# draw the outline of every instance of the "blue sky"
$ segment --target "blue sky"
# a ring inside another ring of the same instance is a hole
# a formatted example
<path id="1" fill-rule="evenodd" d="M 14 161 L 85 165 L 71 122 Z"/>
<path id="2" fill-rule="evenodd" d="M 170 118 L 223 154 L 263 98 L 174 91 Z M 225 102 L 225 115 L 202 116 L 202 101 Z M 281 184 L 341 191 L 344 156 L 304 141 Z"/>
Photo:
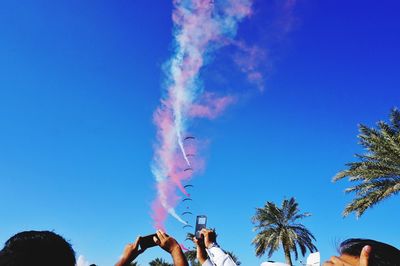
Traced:
<path id="1" fill-rule="evenodd" d="M 78 254 L 83 254 L 92 264 L 113 265 L 125 244 L 140 234 L 153 232 L 150 207 L 155 195 L 154 182 L 150 169 L 155 132 L 152 116 L 162 94 L 162 64 L 170 57 L 172 39 L 171 4 L 167 1 L 124 0 L 118 1 L 3 1 L 0 13 L 0 192 L 0 243 L 21 230 L 53 229 L 70 240 Z M 265 91 L 260 94 L 229 61 L 223 50 L 216 55 L 204 74 L 204 83 L 215 91 L 240 93 L 246 96 L 216 121 L 195 121 L 192 128 L 198 136 L 211 142 L 206 150 L 207 165 L 204 172 L 193 179 L 193 211 L 208 215 L 210 226 L 218 229 L 222 246 L 238 255 L 244 265 L 257 265 L 267 257 L 256 259 L 251 242 L 253 236 L 251 219 L 256 207 L 261 207 L 267 201 L 281 202 L 284 197 L 296 197 L 302 210 L 314 214 L 303 222 L 317 238 L 317 245 L 324 259 L 336 253 L 336 243 L 349 237 L 365 237 L 380 240 L 399 247 L 398 198 L 394 197 L 369 210 L 358 221 L 353 215 L 342 219 L 341 212 L 352 196 L 343 194 L 348 182 L 331 183 L 331 178 L 348 162 L 354 160 L 353 154 L 362 151 L 357 144 L 357 124 L 361 122 L 371 126 L 380 119 L 387 119 L 391 108 L 399 105 L 400 19 L 396 12 L 400 6 L 394 1 L 382 1 L 378 4 L 370 1 L 326 1 L 306 0 L 298 1 L 294 14 L 295 21 L 293 30 L 281 39 L 271 26 L 275 17 L 273 1 L 258 1 L 255 15 L 240 25 L 238 38 L 260 46 L 270 53 L 270 67 L 265 69 L 266 78 Z M 181 241 L 185 234 L 175 219 L 167 219 L 167 230 Z M 139 262 L 143 265 L 156 256 L 165 256 L 161 250 L 153 249 L 140 256 Z M 278 252 L 271 259 L 283 261 L 282 253 Z M 220 72 L 223 78 L 211 79 Z"/>

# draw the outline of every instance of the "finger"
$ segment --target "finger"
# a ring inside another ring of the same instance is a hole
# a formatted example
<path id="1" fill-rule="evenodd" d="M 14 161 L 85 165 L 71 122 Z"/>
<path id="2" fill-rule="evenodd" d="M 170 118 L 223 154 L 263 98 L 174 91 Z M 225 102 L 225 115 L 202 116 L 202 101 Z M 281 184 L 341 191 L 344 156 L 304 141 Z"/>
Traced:
<path id="1" fill-rule="evenodd" d="M 142 237 L 138 236 L 133 244 L 135 247 L 139 244 L 141 238 Z"/>
<path id="2" fill-rule="evenodd" d="M 160 235 L 164 236 L 165 235 L 163 230 L 159 229 L 156 231 L 161 234 Z"/>
<path id="3" fill-rule="evenodd" d="M 162 236 L 165 238 L 167 237 L 167 235 L 163 230 L 159 230 Z"/>
<path id="4" fill-rule="evenodd" d="M 153 240 L 158 246 L 160 243 L 159 237 L 158 239 L 156 236 L 153 236 Z"/>
<path id="5" fill-rule="evenodd" d="M 368 262 L 370 254 L 372 249 L 371 246 L 367 246 L 369 245 L 365 246 L 364 246 L 361 252 L 360 257 L 360 264 L 358 265 L 363 266 L 368 266 Z"/>
<path id="6" fill-rule="evenodd" d="M 163 241 L 165 238 L 165 236 L 161 230 L 157 230 L 157 233 L 156 233 L 160 241 Z"/>
<path id="7" fill-rule="evenodd" d="M 196 246 L 200 246 L 199 245 L 198 241 L 196 237 L 192 237 L 194 238 L 192 239 Z"/>
<path id="8" fill-rule="evenodd" d="M 321 265 L 324 266 L 333 266 L 334 264 L 329 260 L 330 261 L 326 261 Z"/>
<path id="9" fill-rule="evenodd" d="M 157 229 L 156 234 L 159 239 L 161 239 L 162 235 L 161 237 L 161 232 L 162 231 L 158 230 Z"/>
<path id="10" fill-rule="evenodd" d="M 200 232 L 200 236 L 204 236 L 204 237 L 208 236 L 208 232 L 207 229 L 203 228 Z"/>
<path id="11" fill-rule="evenodd" d="M 162 230 L 160 230 L 162 235 L 163 235 L 164 240 L 170 238 L 170 237 L 167 233 Z"/>

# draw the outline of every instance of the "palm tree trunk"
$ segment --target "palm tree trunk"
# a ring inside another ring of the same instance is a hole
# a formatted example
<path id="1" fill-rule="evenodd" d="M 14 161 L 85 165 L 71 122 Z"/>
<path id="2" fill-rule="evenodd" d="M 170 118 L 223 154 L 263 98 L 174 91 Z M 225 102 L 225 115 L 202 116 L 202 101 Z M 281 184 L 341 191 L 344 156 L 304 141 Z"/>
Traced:
<path id="1" fill-rule="evenodd" d="M 284 248 L 285 259 L 286 263 L 287 264 L 292 266 L 292 262 L 290 253 L 289 248 L 288 249 L 285 245 L 283 248 Z"/>

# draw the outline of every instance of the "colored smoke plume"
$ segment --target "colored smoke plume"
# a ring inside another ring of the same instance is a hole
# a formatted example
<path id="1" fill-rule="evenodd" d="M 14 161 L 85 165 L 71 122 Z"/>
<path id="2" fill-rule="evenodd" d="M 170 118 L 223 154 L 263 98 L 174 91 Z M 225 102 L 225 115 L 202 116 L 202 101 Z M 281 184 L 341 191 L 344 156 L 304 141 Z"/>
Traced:
<path id="1" fill-rule="evenodd" d="M 231 43 L 236 34 L 238 23 L 252 13 L 252 0 L 173 0 L 174 45 L 175 52 L 168 62 L 166 70 L 166 93 L 154 114 L 154 122 L 157 127 L 157 141 L 154 148 L 154 156 L 152 166 L 152 172 L 157 182 L 157 197 L 153 204 L 153 217 L 156 228 L 162 228 L 167 215 L 171 215 L 181 222 L 185 223 L 174 210 L 180 198 L 177 194 L 177 189 L 187 195 L 182 183 L 191 179 L 192 171 L 183 171 L 189 167 L 196 169 L 193 165 L 200 164 L 197 157 L 188 156 L 188 149 L 196 150 L 194 144 L 189 144 L 184 140 L 188 135 L 188 125 L 193 118 L 200 117 L 213 119 L 219 115 L 228 105 L 233 103 L 235 99 L 231 96 L 218 97 L 214 94 L 203 92 L 202 84 L 199 78 L 199 71 L 207 62 L 207 56 L 215 50 Z"/>

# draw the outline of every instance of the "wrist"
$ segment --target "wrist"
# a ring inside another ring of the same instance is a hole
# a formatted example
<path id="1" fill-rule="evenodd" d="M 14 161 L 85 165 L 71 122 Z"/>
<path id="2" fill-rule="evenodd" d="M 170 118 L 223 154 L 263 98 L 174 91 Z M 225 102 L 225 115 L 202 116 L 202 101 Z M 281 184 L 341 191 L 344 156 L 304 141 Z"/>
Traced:
<path id="1" fill-rule="evenodd" d="M 182 253 L 181 247 L 178 245 L 174 245 L 170 250 L 170 254 L 177 254 Z"/>
<path id="2" fill-rule="evenodd" d="M 208 249 L 210 249 L 214 247 L 219 247 L 219 245 L 215 242 L 211 242 L 207 244 L 206 247 Z"/>
<path id="3" fill-rule="evenodd" d="M 203 265 L 207 259 L 208 258 L 198 258 L 198 262 L 199 261 L 201 265 Z"/>
<path id="4" fill-rule="evenodd" d="M 176 265 L 189 266 L 185 256 L 180 246 L 178 244 L 178 246 L 173 248 L 170 253 L 174 263 L 173 265 Z"/>

